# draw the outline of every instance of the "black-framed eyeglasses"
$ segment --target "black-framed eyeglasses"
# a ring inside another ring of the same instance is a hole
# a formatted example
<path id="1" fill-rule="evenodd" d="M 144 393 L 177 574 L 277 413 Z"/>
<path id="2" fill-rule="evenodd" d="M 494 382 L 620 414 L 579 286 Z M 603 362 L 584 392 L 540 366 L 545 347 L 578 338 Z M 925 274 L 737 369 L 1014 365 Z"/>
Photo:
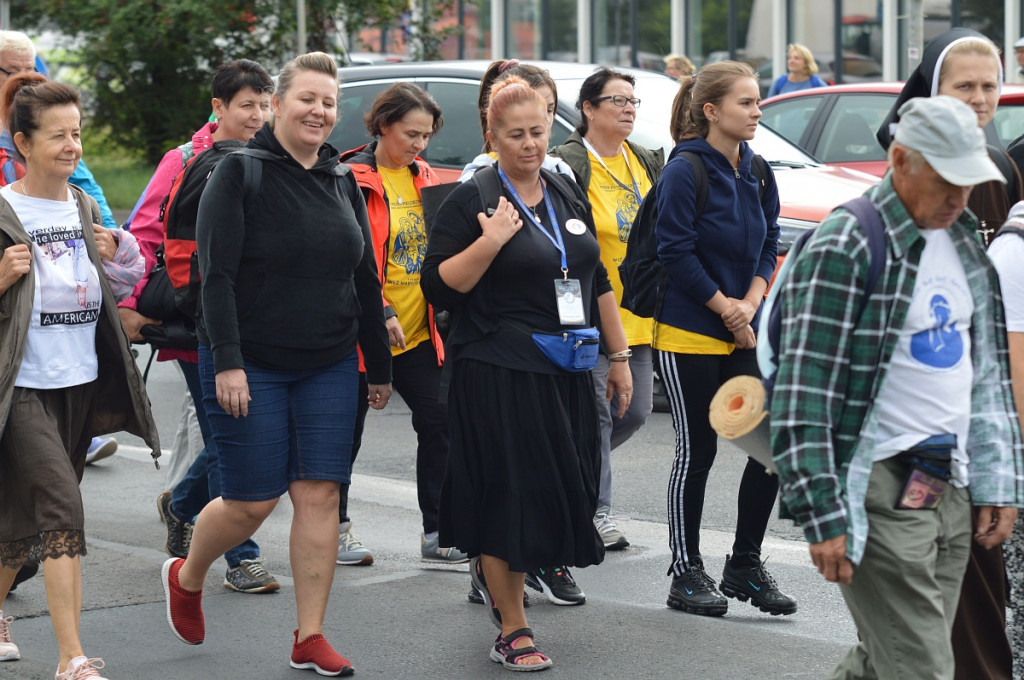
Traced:
<path id="1" fill-rule="evenodd" d="M 15 70 L 13 71 L 0 67 L 0 73 L 2 73 L 9 77 L 22 73 L 33 73 L 37 72 L 37 68 L 33 67 L 26 69 Z"/>
<path id="2" fill-rule="evenodd" d="M 608 95 L 593 99 L 592 103 L 597 104 L 606 100 L 611 100 L 614 105 L 621 108 L 625 107 L 627 103 L 632 105 L 634 109 L 639 108 L 641 101 L 639 98 L 630 98 L 620 95 Z"/>

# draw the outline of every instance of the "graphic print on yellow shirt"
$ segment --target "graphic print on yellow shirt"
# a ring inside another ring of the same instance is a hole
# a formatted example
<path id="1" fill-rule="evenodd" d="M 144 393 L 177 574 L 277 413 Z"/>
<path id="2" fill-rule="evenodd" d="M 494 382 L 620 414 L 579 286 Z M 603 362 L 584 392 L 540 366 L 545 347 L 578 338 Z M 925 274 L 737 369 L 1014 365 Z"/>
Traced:
<path id="1" fill-rule="evenodd" d="M 653 185 L 638 159 L 624 143 L 626 158 L 621 153 L 614 157 L 597 159 L 592 152 L 587 153 L 591 163 L 591 178 L 588 194 L 597 228 L 601 257 L 616 297 L 617 302 L 621 303 L 622 289 L 618 268 L 625 256 L 629 232 L 640 202 Z M 638 317 L 620 307 L 619 312 L 629 346 L 650 344 L 652 339 L 652 320 Z M 640 194 L 639 199 L 634 191 L 634 183 Z"/>
<path id="2" fill-rule="evenodd" d="M 427 320 L 427 304 L 420 288 L 420 270 L 427 246 L 427 240 L 422 211 L 422 203 L 413 181 L 410 168 L 396 170 L 379 167 L 389 205 L 390 229 L 383 295 L 397 314 L 405 337 L 406 350 L 392 346 L 392 354 L 396 355 L 413 348 L 430 337 Z"/>

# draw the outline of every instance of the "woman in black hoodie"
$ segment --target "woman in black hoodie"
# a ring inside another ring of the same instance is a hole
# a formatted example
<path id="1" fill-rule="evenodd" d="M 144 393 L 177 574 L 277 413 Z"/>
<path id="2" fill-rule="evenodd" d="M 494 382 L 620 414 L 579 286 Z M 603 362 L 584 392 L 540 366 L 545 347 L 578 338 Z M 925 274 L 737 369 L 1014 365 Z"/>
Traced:
<path id="1" fill-rule="evenodd" d="M 211 563 L 226 550 L 253 535 L 286 491 L 294 508 L 290 545 L 298 623 L 291 655 L 291 667 L 317 670 L 324 675 L 349 675 L 353 666 L 323 638 L 323 622 L 334 572 L 340 483 L 347 483 L 357 398 L 357 341 L 363 353 L 371 408 L 384 408 L 391 393 L 391 357 L 365 204 L 348 167 L 339 164 L 339 153 L 325 142 L 337 119 L 338 83 L 335 63 L 328 54 L 314 53 L 299 56 L 283 68 L 273 100 L 275 126 L 265 125 L 243 150 L 219 162 L 202 197 L 198 214 L 197 241 L 201 279 L 200 368 L 205 405 L 220 457 L 222 495 L 205 506 L 196 523 L 187 560 L 169 559 L 162 568 L 168 620 L 176 637 L 189 644 L 200 644 L 205 636 L 201 590 Z"/>
<path id="2" fill-rule="evenodd" d="M 953 96 L 972 107 L 982 128 L 990 123 L 996 110 L 1003 73 L 998 51 L 994 44 L 978 32 L 963 28 L 955 28 L 933 39 L 925 48 L 922 61 L 911 75 L 877 134 L 878 141 L 887 149 L 899 122 L 898 110 L 908 99 L 941 95 Z M 966 680 L 1007 679 L 1011 677 L 1012 657 L 1005 629 L 1006 580 L 1002 545 L 987 549 L 974 542 L 961 591 L 961 596 L 952 633 L 956 678 Z M 1007 219 L 1010 207 L 1022 198 L 1021 176 L 1005 152 L 989 144 L 989 155 L 1006 176 L 1006 183 L 995 181 L 975 186 L 968 201 L 968 208 L 979 218 L 979 235 L 986 246 L 999 228 Z"/>

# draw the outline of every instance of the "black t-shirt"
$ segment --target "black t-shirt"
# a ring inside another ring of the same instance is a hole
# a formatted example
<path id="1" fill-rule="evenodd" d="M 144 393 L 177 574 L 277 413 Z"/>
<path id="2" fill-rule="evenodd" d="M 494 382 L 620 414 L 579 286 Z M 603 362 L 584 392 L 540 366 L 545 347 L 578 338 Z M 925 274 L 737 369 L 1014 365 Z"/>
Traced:
<path id="1" fill-rule="evenodd" d="M 475 185 L 469 181 L 454 190 L 439 210 L 432 229 L 421 276 L 421 284 L 429 302 L 452 312 L 453 322 L 446 349 L 449 360 L 471 358 L 513 369 L 547 373 L 563 373 L 542 355 L 524 329 L 509 325 L 509 320 L 532 329 L 547 331 L 594 326 L 599 322 L 594 318 L 596 297 L 611 289 L 603 266 L 590 215 L 579 215 L 576 206 L 550 185 L 548 191 L 565 246 L 569 279 L 579 279 L 586 321 L 582 327 L 560 324 L 555 292 L 555 281 L 562 278 L 560 252 L 541 229 L 552 235 L 550 220 L 543 202 L 536 209 L 543 222 L 539 228 L 528 214 L 524 219 L 524 225 L 501 250 L 477 285 L 469 293 L 461 294 L 444 284 L 438 272 L 440 263 L 466 249 L 482 234 L 477 217 L 481 204 Z M 582 234 L 574 235 L 565 228 L 567 220 L 582 219 L 589 228 Z"/>

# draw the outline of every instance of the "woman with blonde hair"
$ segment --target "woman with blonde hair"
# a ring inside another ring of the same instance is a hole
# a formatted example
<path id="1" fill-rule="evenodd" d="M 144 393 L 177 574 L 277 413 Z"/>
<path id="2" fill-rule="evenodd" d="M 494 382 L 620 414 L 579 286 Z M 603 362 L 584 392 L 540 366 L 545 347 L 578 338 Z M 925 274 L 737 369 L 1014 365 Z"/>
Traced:
<path id="1" fill-rule="evenodd" d="M 652 343 L 671 407 L 676 438 L 675 457 L 668 492 L 672 582 L 667 602 L 670 607 L 701 615 L 722 616 L 729 609 L 725 595 L 749 602 L 772 615 L 795 613 L 798 603 L 782 592 L 765 566 L 760 549 L 778 492 L 778 476 L 766 474 L 764 466 L 749 457 L 739 487 L 736 531 L 731 555 L 726 556 L 720 591 L 707 573 L 700 547 L 700 530 L 707 479 L 717 453 L 717 436 L 709 422 L 709 403 L 720 385 L 735 375 L 759 375 L 755 349 L 761 303 L 776 263 L 780 202 L 771 168 L 749 146 L 761 117 L 757 76 L 747 64 L 725 60 L 708 66 L 684 84 L 674 100 L 670 131 L 677 143 L 654 190 L 659 212 L 655 228 L 659 257 L 669 277 L 663 302 L 656 314 Z M 695 163 L 702 163 L 707 184 L 707 199 L 701 211 L 697 209 Z"/>
<path id="2" fill-rule="evenodd" d="M 357 342 L 364 358 L 370 407 L 383 409 L 391 394 L 391 354 L 366 209 L 356 181 L 326 140 L 337 120 L 339 86 L 334 58 L 320 52 L 297 56 L 282 69 L 272 101 L 274 125 L 265 124 L 242 150 L 228 156 L 216 166 L 200 201 L 197 226 L 202 312 L 198 325 L 200 376 L 210 427 L 219 455 L 222 494 L 203 509 L 195 524 L 187 559 L 171 558 L 162 569 L 168 621 L 176 637 L 188 644 L 202 644 L 206 632 L 201 602 L 204 579 L 214 560 L 255 533 L 287 491 L 294 510 L 289 543 L 297 613 L 290 666 L 329 675 L 350 675 L 354 666 L 325 640 L 323 624 L 335 570 L 339 484 L 350 482 L 350 454 L 357 408 Z M 261 163 L 261 187 L 254 192 L 245 186 L 254 171 L 248 162 Z"/>
<path id="3" fill-rule="evenodd" d="M 804 45 L 794 43 L 787 46 L 787 65 L 788 73 L 777 78 L 769 90 L 767 96 L 770 97 L 781 94 L 819 87 L 823 87 L 828 84 L 817 76 L 819 68 L 810 50 Z"/>

